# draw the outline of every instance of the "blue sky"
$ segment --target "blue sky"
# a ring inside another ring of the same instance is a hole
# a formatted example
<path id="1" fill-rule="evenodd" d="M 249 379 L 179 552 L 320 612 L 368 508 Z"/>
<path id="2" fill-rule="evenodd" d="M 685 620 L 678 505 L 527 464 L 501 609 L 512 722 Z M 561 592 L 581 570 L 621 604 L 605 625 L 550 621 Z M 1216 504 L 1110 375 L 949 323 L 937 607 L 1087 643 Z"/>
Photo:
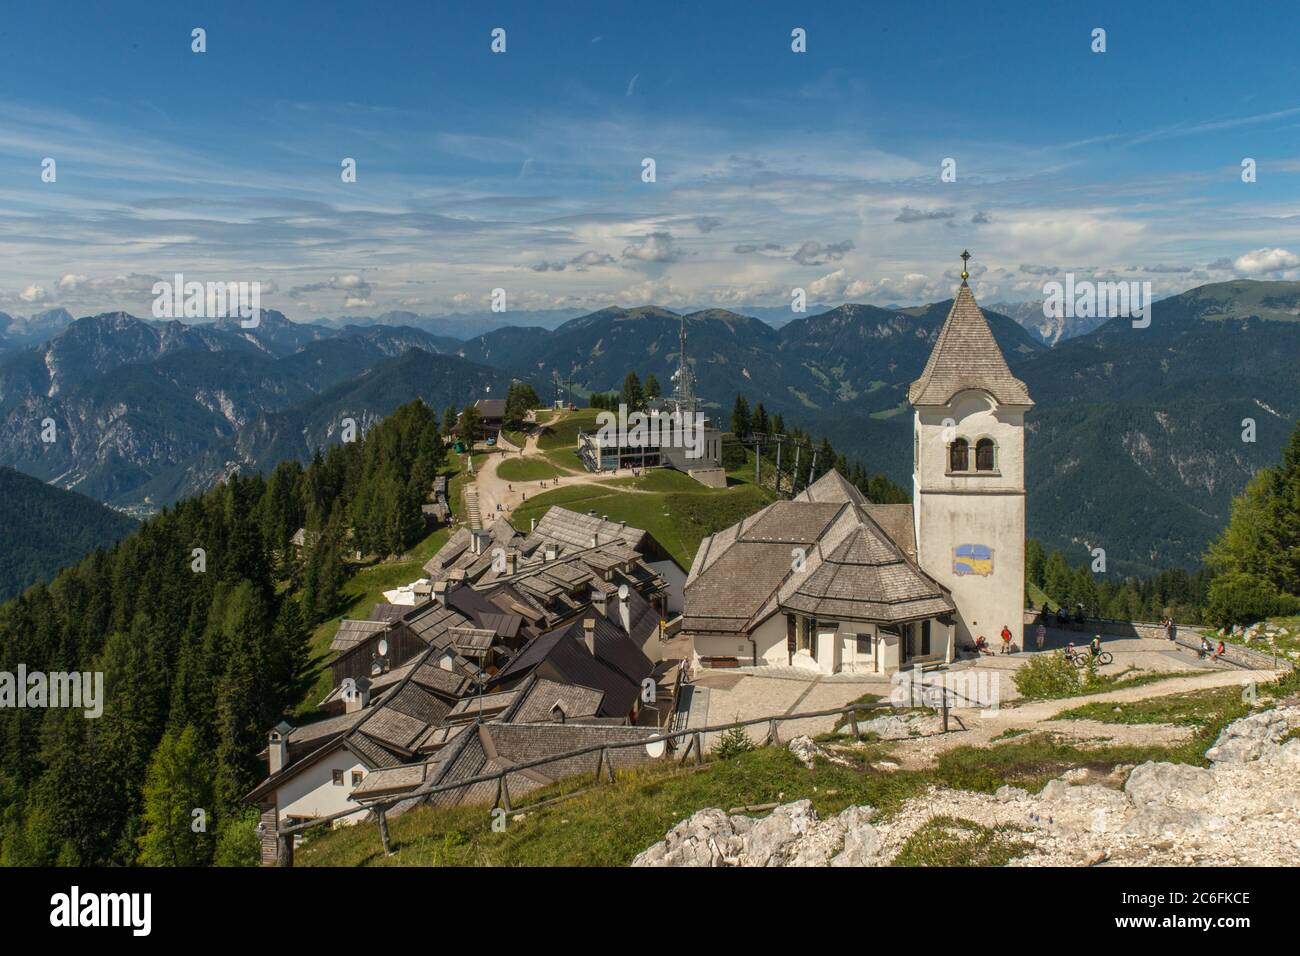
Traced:
<path id="1" fill-rule="evenodd" d="M 1300 32 L 1288 7 L 1173 4 L 874 4 L 568 3 L 253 3 L 83 4 L 13 4 L 0 24 L 7 79 L 0 96 L 0 310 L 25 314 L 61 304 L 77 315 L 120 308 L 146 315 L 155 277 L 261 280 L 265 303 L 300 319 L 408 309 L 428 314 L 485 309 L 492 288 L 505 287 L 511 308 L 782 305 L 801 286 L 813 301 L 922 302 L 949 296 L 963 246 L 972 249 L 975 292 L 985 301 L 1038 299 L 1044 279 L 1069 272 L 1152 279 L 1158 294 L 1230 277 L 1300 278 Z M 808 53 L 790 52 L 792 28 L 806 28 Z M 190 52 L 192 28 L 207 30 L 207 53 Z M 340 181 L 342 158 L 357 159 L 357 183 Z M 506 54 L 489 51 L 492 28 L 506 29 Z M 1242 158 L 1258 161 L 1258 182 L 1241 182 Z M 57 182 L 41 182 L 42 158 L 57 160 Z M 1106 53 L 1090 52 L 1093 28 L 1106 29 Z M 655 158 L 657 182 L 641 182 L 642 158 Z M 940 163 L 955 158 L 957 182 L 940 182 Z"/>

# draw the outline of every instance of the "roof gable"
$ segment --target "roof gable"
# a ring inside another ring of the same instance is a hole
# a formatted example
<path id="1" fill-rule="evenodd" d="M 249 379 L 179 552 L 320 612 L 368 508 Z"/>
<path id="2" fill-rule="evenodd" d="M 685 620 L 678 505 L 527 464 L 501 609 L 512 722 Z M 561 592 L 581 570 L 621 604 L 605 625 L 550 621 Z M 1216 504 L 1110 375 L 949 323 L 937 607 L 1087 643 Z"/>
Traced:
<path id="1" fill-rule="evenodd" d="M 1033 406 L 1025 384 L 1013 376 L 984 316 L 976 303 L 968 285 L 963 281 L 922 374 L 909 388 L 908 399 L 913 406 L 944 406 L 960 391 L 975 389 L 987 392 L 1001 405 Z"/>

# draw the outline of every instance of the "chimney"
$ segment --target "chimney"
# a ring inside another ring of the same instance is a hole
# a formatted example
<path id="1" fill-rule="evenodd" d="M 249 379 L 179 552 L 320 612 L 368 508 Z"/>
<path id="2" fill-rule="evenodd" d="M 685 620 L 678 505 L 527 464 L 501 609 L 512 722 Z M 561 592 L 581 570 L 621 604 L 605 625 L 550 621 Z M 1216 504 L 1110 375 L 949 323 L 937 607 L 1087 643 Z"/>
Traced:
<path id="1" fill-rule="evenodd" d="M 513 576 L 517 571 L 517 563 L 518 555 L 516 551 L 511 550 L 506 552 L 506 574 Z"/>
<path id="2" fill-rule="evenodd" d="M 630 610 L 628 598 L 629 592 L 628 586 L 624 584 L 619 586 L 619 617 L 623 628 L 626 634 L 631 634 Z"/>
<path id="3" fill-rule="evenodd" d="M 362 677 L 355 679 L 354 684 L 344 691 L 345 713 L 354 713 L 364 709 L 369 704 L 370 694 L 370 682 L 368 678 Z"/>
<path id="4" fill-rule="evenodd" d="M 557 558 L 557 550 L 552 544 L 545 547 L 544 556 L 544 562 L 554 562 Z"/>
<path id="5" fill-rule="evenodd" d="M 535 531 L 537 524 L 537 520 L 535 517 L 530 519 L 530 532 Z"/>
<path id="6" fill-rule="evenodd" d="M 286 722 L 282 721 L 268 733 L 268 764 L 269 774 L 273 775 L 285 767 L 288 763 L 288 737 L 292 727 Z"/>
<path id="7" fill-rule="evenodd" d="M 592 533 L 590 540 L 590 547 L 595 548 L 599 547 L 599 533 Z"/>
<path id="8" fill-rule="evenodd" d="M 603 615 L 608 616 L 607 605 L 607 595 L 605 591 L 598 587 L 593 587 L 591 600 L 593 611 Z"/>
<path id="9" fill-rule="evenodd" d="M 594 658 L 596 655 L 596 621 L 594 617 L 584 619 L 583 623 L 584 633 L 584 639 L 588 650 Z"/>
<path id="10" fill-rule="evenodd" d="M 471 552 L 476 555 L 481 554 L 481 538 L 479 532 L 475 530 L 470 530 L 471 543 Z"/>
<path id="11" fill-rule="evenodd" d="M 446 580 L 439 580 L 432 583 L 431 598 L 435 604 L 445 605 L 447 588 L 448 584 Z"/>

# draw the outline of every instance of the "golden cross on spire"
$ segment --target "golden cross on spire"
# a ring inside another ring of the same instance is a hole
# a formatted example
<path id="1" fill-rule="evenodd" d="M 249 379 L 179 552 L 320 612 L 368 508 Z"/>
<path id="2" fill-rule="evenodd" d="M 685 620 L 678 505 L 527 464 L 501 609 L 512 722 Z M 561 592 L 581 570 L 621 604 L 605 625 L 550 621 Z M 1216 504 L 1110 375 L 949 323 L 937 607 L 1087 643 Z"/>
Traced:
<path id="1" fill-rule="evenodd" d="M 971 256 L 968 251 L 964 250 L 960 257 L 963 261 L 963 266 L 961 274 L 962 284 L 966 285 L 969 274 L 967 270 L 967 263 Z"/>

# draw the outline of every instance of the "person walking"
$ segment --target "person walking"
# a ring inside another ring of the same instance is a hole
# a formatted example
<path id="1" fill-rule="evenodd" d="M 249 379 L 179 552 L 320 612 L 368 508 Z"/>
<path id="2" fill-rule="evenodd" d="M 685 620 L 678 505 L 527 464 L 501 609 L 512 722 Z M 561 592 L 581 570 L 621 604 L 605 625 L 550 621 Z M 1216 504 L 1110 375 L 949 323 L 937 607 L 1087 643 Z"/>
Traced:
<path id="1" fill-rule="evenodd" d="M 1042 623 L 1038 623 L 1035 633 L 1035 641 L 1037 650 L 1041 651 L 1044 646 L 1046 635 L 1046 626 Z"/>

